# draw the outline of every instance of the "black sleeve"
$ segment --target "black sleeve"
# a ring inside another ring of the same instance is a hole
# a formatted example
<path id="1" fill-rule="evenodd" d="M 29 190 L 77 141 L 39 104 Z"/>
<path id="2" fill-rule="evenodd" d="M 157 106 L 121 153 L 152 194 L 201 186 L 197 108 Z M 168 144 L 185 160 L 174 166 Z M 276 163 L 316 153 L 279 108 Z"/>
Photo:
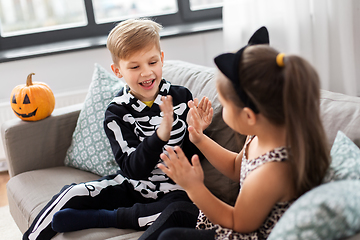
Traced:
<path id="1" fill-rule="evenodd" d="M 184 114 L 183 118 L 186 123 L 186 127 L 188 127 L 186 120 L 186 119 L 189 109 L 187 105 L 188 101 L 193 100 L 192 94 L 187 88 L 178 86 L 172 86 L 175 91 L 171 91 L 171 95 L 173 96 L 174 105 L 177 105 L 178 102 L 185 102 L 187 107 L 185 114 Z M 186 128 L 186 133 L 183 140 L 182 148 L 186 156 L 190 162 L 193 155 L 196 154 L 198 155 L 200 160 L 204 158 L 204 156 L 198 148 L 190 141 L 189 137 L 189 133 L 187 129 Z"/>
<path id="2" fill-rule="evenodd" d="M 112 149 L 115 159 L 121 170 L 121 174 L 131 179 L 144 180 L 148 177 L 157 164 L 161 153 L 163 152 L 163 148 L 166 143 L 157 136 L 156 131 L 150 136 L 146 138 L 141 142 L 132 129 L 129 123 L 123 121 L 122 119 L 123 115 L 120 110 L 118 105 L 111 103 L 105 113 L 104 128 Z"/>

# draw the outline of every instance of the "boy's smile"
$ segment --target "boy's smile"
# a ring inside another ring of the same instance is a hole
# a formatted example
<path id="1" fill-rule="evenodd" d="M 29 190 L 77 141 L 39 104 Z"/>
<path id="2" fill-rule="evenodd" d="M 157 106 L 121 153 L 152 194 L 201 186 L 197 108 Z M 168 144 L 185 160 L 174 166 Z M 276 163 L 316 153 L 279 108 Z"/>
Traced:
<path id="1" fill-rule="evenodd" d="M 133 54 L 127 59 L 120 59 L 117 67 L 113 63 L 111 67 L 116 76 L 120 78 L 124 78 L 127 84 L 130 88 L 132 94 L 137 98 L 142 101 L 150 101 L 154 100 L 158 92 L 160 83 L 162 78 L 162 70 L 164 55 L 155 45 L 153 47 L 141 50 Z"/>
<path id="2" fill-rule="evenodd" d="M 155 79 L 151 79 L 153 80 L 144 81 L 139 84 L 142 85 L 143 88 L 147 89 L 151 89 L 153 86 L 155 82 Z"/>

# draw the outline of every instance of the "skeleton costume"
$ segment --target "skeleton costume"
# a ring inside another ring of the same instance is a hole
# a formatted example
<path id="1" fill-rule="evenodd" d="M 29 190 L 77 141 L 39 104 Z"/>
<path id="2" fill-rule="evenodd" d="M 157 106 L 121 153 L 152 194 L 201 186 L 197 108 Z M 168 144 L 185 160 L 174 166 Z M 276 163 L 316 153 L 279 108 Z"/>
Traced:
<path id="1" fill-rule="evenodd" d="M 156 199 L 160 193 L 160 195 L 173 190 L 183 190 L 177 185 L 160 170 L 156 165 L 162 161 L 159 157 L 164 150 L 165 145 L 173 146 L 177 145 L 182 147 L 188 156 L 192 156 L 196 148 L 189 140 L 188 136 L 186 118 L 188 111 L 187 102 L 193 98 L 189 90 L 180 86 L 174 86 L 167 82 L 163 79 L 160 84 L 160 91 L 151 108 L 144 103 L 137 99 L 129 92 L 129 88 L 125 87 L 122 92 L 117 95 L 110 104 L 105 114 L 104 128 L 109 140 L 116 160 L 120 167 L 120 172 L 122 176 L 140 181 L 134 182 L 134 186 L 144 197 Z M 169 142 L 163 142 L 157 135 L 155 131 L 159 126 L 162 120 L 161 111 L 159 107 L 161 103 L 161 96 L 171 95 L 173 97 L 174 115 L 174 121 Z"/>
<path id="2" fill-rule="evenodd" d="M 116 224 L 102 223 L 91 227 L 107 227 L 128 228 L 143 230 L 153 223 L 160 214 L 170 203 L 180 201 L 190 202 L 186 193 L 180 186 L 176 184 L 156 166 L 161 161 L 160 154 L 164 152 L 165 145 L 173 146 L 180 145 L 189 159 L 194 154 L 202 154 L 190 141 L 188 135 L 186 119 L 188 111 L 187 102 L 193 98 L 189 90 L 184 87 L 172 85 L 163 79 L 160 84 L 158 95 L 150 108 L 131 94 L 129 89 L 126 85 L 110 103 L 105 113 L 104 128 L 109 140 L 116 160 L 120 167 L 118 174 L 110 175 L 94 181 L 66 186 L 56 195 L 52 199 L 38 215 L 27 232 L 23 235 L 23 239 L 49 239 L 58 233 L 52 229 L 53 216 L 61 212 L 71 209 L 87 211 L 96 210 L 108 210 L 115 213 L 113 219 Z M 164 142 L 157 136 L 156 131 L 162 120 L 162 114 L 160 108 L 161 96 L 171 95 L 173 99 L 174 113 L 174 121 L 169 142 Z M 76 224 L 82 221 L 70 219 Z M 62 222 L 67 222 L 69 219 L 63 218 Z"/>

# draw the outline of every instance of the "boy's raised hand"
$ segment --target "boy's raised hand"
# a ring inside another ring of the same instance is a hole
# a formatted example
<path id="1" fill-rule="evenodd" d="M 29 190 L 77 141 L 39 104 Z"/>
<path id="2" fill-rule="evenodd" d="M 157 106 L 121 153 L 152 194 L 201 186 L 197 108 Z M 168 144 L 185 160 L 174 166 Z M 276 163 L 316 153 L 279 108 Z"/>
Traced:
<path id="1" fill-rule="evenodd" d="M 198 184 L 203 184 L 204 178 L 204 174 L 198 156 L 194 155 L 191 160 L 192 160 L 192 166 L 189 162 L 183 151 L 178 145 L 173 148 L 168 146 L 166 149 L 169 155 L 168 157 L 165 153 L 160 154 L 160 158 L 164 161 L 165 165 L 161 163 L 157 165 L 161 170 L 175 182 L 185 189 L 187 191 L 197 188 Z"/>
<path id="2" fill-rule="evenodd" d="M 162 102 L 160 105 L 160 109 L 162 113 L 163 117 L 163 119 L 158 129 L 157 130 L 157 134 L 160 139 L 166 142 L 170 139 L 170 133 L 172 129 L 173 119 L 174 121 L 173 114 L 173 109 L 172 96 L 168 95 L 169 96 L 162 96 L 161 98 Z"/>
<path id="3" fill-rule="evenodd" d="M 206 97 L 203 97 L 198 105 L 198 99 L 196 98 L 195 97 L 194 101 L 190 101 L 189 100 L 188 105 L 190 109 L 187 118 L 187 122 L 189 126 L 188 131 L 189 129 L 189 137 L 191 141 L 195 144 L 201 140 L 203 135 L 203 131 L 209 126 L 212 120 L 213 114 L 213 109 L 211 105 L 211 101 Z"/>

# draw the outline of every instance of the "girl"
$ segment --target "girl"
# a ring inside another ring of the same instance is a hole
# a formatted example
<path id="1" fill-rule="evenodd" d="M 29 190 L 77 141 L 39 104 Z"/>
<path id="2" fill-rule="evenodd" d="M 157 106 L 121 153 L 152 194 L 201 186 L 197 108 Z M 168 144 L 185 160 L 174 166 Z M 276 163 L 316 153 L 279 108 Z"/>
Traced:
<path id="1" fill-rule="evenodd" d="M 329 165 L 329 152 L 325 133 L 321 122 L 319 110 L 319 78 L 313 67 L 303 59 L 297 56 L 286 56 L 266 45 L 258 43 L 268 43 L 267 29 L 263 27 L 256 32 L 247 45 L 236 53 L 223 54 L 215 58 L 215 62 L 220 71 L 217 77 L 217 85 L 218 97 L 223 107 L 222 115 L 225 122 L 234 130 L 248 136 L 242 151 L 237 153 L 226 150 L 202 133 L 203 126 L 208 126 L 212 113 L 211 104 L 207 98 L 199 107 L 189 101 L 189 128 L 190 139 L 213 165 L 225 175 L 240 183 L 240 191 L 234 206 L 230 206 L 216 198 L 204 185 L 202 169 L 198 157 L 194 155 L 189 163 L 180 147 L 167 148 L 169 155 L 161 154 L 165 165 L 159 164 L 159 168 L 186 190 L 189 197 L 201 211 L 198 217 L 196 229 L 188 227 L 195 227 L 198 210 L 189 203 L 178 203 L 165 210 L 157 223 L 150 227 L 144 237 L 151 235 L 148 239 L 160 233 L 163 229 L 168 228 L 158 239 L 266 239 L 276 223 L 294 200 L 307 191 L 320 184 Z M 169 228 L 173 225 L 187 228 Z M 202 110 L 200 115 L 197 108 Z"/>

